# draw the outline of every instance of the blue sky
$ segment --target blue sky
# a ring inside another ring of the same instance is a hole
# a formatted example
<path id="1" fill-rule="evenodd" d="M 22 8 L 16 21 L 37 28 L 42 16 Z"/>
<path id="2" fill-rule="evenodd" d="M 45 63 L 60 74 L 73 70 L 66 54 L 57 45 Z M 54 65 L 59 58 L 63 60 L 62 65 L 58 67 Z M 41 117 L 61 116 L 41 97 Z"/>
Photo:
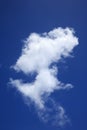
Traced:
<path id="1" fill-rule="evenodd" d="M 86 68 L 87 64 L 86 57 L 87 53 L 86 48 L 87 47 L 86 42 L 87 27 L 86 26 L 87 20 L 86 16 L 87 8 L 86 6 L 87 4 L 86 0 L 58 0 L 21 0 L 17 1 L 9 0 L 1 0 L 0 3 L 0 105 L 0 130 L 45 130 L 56 130 L 60 129 L 55 125 L 55 126 L 48 124 L 43 123 L 38 117 L 33 106 L 28 107 L 25 103 L 20 93 L 14 88 L 8 85 L 9 79 L 11 77 L 15 78 L 14 79 L 22 77 L 27 79 L 27 77 L 20 73 L 18 74 L 13 70 L 9 67 L 14 64 L 19 57 L 21 53 L 21 49 L 23 46 L 23 40 L 28 37 L 30 33 L 34 32 L 39 33 L 48 32 L 56 27 L 63 27 L 61 28 L 69 27 L 73 27 L 76 33 L 75 34 L 79 39 L 79 44 L 74 50 L 73 54 L 74 58 L 69 58 L 65 59 L 65 62 L 59 64 L 59 79 L 65 83 L 69 82 L 74 85 L 74 88 L 68 91 L 57 91 L 52 94 L 55 100 L 60 102 L 66 111 L 67 114 L 71 121 L 71 123 L 63 127 L 64 130 L 87 130 L 87 105 L 86 101 L 87 97 L 87 93 Z M 27 80 L 32 80 L 31 77 Z"/>

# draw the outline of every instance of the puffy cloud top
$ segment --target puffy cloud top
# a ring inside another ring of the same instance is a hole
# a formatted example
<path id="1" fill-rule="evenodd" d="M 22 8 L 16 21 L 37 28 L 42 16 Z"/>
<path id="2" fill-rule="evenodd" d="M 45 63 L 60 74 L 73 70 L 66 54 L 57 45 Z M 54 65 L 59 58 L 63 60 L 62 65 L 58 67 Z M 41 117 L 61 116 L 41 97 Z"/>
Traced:
<path id="1" fill-rule="evenodd" d="M 25 42 L 25 45 L 23 49 L 22 50 L 22 54 L 17 61 L 16 66 L 15 64 L 14 69 L 18 71 L 22 70 L 26 74 L 31 72 L 34 71 L 38 72 L 43 69 L 48 68 L 50 64 L 54 62 L 58 62 L 61 58 L 62 56 L 65 57 L 69 56 L 69 54 L 76 45 L 78 45 L 78 39 L 73 35 L 74 31 L 73 30 L 68 28 L 64 29 L 60 28 L 58 28 L 46 33 L 41 34 L 33 33 L 29 36 Z"/>

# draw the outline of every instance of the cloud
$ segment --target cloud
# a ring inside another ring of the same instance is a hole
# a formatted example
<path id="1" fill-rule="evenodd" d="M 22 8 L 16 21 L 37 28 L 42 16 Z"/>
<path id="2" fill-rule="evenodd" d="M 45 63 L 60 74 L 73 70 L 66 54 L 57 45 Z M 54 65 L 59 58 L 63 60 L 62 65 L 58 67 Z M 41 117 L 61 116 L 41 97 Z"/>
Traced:
<path id="1" fill-rule="evenodd" d="M 66 113 L 63 107 L 59 104 L 55 102 L 52 98 L 48 98 L 47 103 L 46 105 L 45 103 L 45 109 L 41 109 L 37 110 L 38 114 L 40 120 L 46 123 L 48 123 L 54 126 L 60 127 L 61 126 L 62 127 L 68 123 L 70 124 L 71 123 L 67 115 L 66 114 Z"/>
<path id="2" fill-rule="evenodd" d="M 17 60 L 16 64 L 10 67 L 12 68 L 16 71 L 19 72 L 21 71 L 27 76 L 33 73 L 35 73 L 37 74 L 34 81 L 25 83 L 24 80 L 25 79 L 10 79 L 10 84 L 14 86 L 27 98 L 31 99 L 31 100 L 37 107 L 40 112 L 45 111 L 44 116 L 47 113 L 49 108 L 46 109 L 46 101 L 55 90 L 61 90 L 68 89 L 73 87 L 71 84 L 67 83 L 66 85 L 60 81 L 59 82 L 58 75 L 58 68 L 55 63 L 59 63 L 63 58 L 69 57 L 73 50 L 75 46 L 76 46 L 80 43 L 78 43 L 78 39 L 74 34 L 74 30 L 68 27 L 64 29 L 60 27 L 58 28 L 56 28 L 51 31 L 47 33 L 47 32 L 40 34 L 35 33 L 31 33 L 31 35 L 23 42 L 25 43 L 20 56 Z M 64 110 L 59 104 L 58 106 L 58 110 L 57 114 L 63 122 L 64 117 Z"/>

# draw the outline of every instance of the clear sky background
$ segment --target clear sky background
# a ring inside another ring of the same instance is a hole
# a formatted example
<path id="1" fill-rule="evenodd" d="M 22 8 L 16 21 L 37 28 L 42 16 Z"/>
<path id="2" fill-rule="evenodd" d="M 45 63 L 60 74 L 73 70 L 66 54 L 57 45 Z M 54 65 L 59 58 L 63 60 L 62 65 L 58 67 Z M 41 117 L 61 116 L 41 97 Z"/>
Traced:
<path id="1" fill-rule="evenodd" d="M 30 33 L 35 32 L 40 33 L 47 32 L 51 30 L 56 27 L 72 27 L 76 30 L 76 35 L 79 39 L 79 46 L 74 49 L 74 53 L 73 54 L 74 58 L 68 58 L 65 62 L 60 64 L 59 74 L 61 81 L 65 82 L 65 83 L 69 82 L 75 86 L 74 88 L 69 91 L 55 92 L 54 95 L 55 99 L 60 101 L 64 107 L 70 119 L 72 124 L 68 126 L 63 128 L 65 130 L 86 130 L 87 128 L 87 68 L 86 70 L 87 62 L 87 58 L 86 60 L 87 52 L 87 42 L 86 44 L 87 38 L 87 16 L 86 18 L 87 10 L 87 1 L 85 0 L 0 0 L 0 130 L 54 130 L 58 130 L 58 127 L 49 125 L 50 124 L 45 124 L 39 120 L 35 113 L 34 109 L 32 107 L 28 107 L 24 102 L 21 95 L 17 93 L 17 91 L 16 90 L 12 88 L 7 85 L 8 82 L 10 77 L 20 77 L 20 75 L 17 75 L 14 71 L 10 69 L 10 66 L 15 63 L 19 56 L 21 52 L 21 49 L 23 45 L 23 41 Z"/>

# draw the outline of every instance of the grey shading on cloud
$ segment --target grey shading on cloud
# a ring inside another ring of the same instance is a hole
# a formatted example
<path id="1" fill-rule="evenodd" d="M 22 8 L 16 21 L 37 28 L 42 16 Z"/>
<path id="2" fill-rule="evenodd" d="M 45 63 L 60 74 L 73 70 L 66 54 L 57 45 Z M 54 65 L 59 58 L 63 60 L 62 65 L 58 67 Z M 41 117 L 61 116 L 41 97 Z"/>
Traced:
<path id="1" fill-rule="evenodd" d="M 66 116 L 64 108 L 60 105 L 56 103 L 51 98 L 51 95 L 54 91 L 59 90 L 64 90 L 69 89 L 73 87 L 72 84 L 69 83 L 65 84 L 58 80 L 58 66 L 57 66 L 53 64 L 52 66 L 52 63 L 59 63 L 61 59 L 63 59 L 69 57 L 70 57 L 71 54 L 75 46 L 76 46 L 79 44 L 78 39 L 75 35 L 75 33 L 73 29 L 68 27 L 64 29 L 60 27 L 58 28 L 56 28 L 47 33 L 47 32 L 41 34 L 35 33 L 31 33 L 24 43 L 25 43 L 23 49 L 22 47 L 22 52 L 20 56 L 17 60 L 15 65 L 11 66 L 14 70 L 18 72 L 22 72 L 27 76 L 33 73 L 37 73 L 37 74 L 34 81 L 25 83 L 24 80 L 25 79 L 14 79 L 10 78 L 10 84 L 16 87 L 19 92 L 26 98 L 30 100 L 34 103 L 37 110 L 38 115 L 44 122 L 53 121 L 53 124 L 57 123 L 57 124 L 61 126 L 65 124 L 65 123 L 69 121 L 67 116 Z M 52 107 L 47 106 L 47 101 L 49 104 L 49 97 L 51 100 L 51 103 Z"/>

